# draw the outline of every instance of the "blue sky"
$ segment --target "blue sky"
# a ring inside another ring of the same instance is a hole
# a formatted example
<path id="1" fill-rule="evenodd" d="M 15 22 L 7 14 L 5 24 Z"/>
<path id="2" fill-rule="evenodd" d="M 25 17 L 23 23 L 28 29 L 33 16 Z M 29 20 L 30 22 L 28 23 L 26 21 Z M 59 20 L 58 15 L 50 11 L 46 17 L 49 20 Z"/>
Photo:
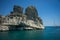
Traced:
<path id="1" fill-rule="evenodd" d="M 12 10 L 13 12 L 13 7 L 14 5 L 18 5 L 24 8 L 24 11 L 28 6 L 32 6 L 31 5 L 36 7 L 36 8 L 38 12 L 39 16 L 39 18 L 40 16 L 43 21 L 44 26 L 56 26 L 54 25 L 60 26 L 60 0 L 0 0 L 0 14 L 2 15 L 6 15 L 10 13 Z"/>

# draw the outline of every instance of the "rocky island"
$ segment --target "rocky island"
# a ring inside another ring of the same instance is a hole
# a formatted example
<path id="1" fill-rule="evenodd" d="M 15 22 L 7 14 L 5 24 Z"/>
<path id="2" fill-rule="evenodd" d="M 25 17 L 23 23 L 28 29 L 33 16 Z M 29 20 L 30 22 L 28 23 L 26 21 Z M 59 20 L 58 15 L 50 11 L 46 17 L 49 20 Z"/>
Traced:
<path id="1" fill-rule="evenodd" d="M 42 24 L 42 20 L 39 16 L 38 18 L 38 13 L 35 7 L 34 6 L 30 6 L 25 9 L 25 13 L 23 13 L 23 8 L 20 6 L 16 6 L 16 4 L 13 8 L 13 10 L 14 11 L 10 12 L 11 13 L 5 16 L 0 15 L 0 31 L 15 30 L 37 30 L 44 29 L 43 22 Z"/>

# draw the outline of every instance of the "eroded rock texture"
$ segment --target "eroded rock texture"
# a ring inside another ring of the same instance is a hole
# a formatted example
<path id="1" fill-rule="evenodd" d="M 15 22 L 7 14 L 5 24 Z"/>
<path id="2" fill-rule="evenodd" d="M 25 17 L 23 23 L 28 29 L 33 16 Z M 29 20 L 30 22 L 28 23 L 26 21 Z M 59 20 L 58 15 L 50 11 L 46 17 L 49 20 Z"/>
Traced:
<path id="1" fill-rule="evenodd" d="M 17 6 L 15 5 L 13 9 L 13 12 L 22 13 L 23 13 L 23 8 L 19 6 Z"/>
<path id="2" fill-rule="evenodd" d="M 39 16 L 38 18 L 38 13 L 36 8 L 34 6 L 31 6 L 27 7 L 25 11 L 25 15 L 29 16 L 26 18 L 36 21 L 34 22 L 38 21 L 42 24 L 43 24 L 42 21 L 42 20 Z"/>

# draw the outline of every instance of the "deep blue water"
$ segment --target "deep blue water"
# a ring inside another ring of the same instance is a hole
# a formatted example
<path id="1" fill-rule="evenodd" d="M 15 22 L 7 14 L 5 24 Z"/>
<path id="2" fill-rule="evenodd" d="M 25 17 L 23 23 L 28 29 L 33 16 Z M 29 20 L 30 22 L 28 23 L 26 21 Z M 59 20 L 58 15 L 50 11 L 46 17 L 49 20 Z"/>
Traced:
<path id="1" fill-rule="evenodd" d="M 47 27 L 49 26 L 45 27 L 45 29 L 43 30 L 33 30 L 25 31 L 27 30 L 19 31 L 14 31 L 4 32 L 0 32 L 0 40 L 60 40 L 60 27 L 58 25 L 57 27 L 51 26 Z"/>

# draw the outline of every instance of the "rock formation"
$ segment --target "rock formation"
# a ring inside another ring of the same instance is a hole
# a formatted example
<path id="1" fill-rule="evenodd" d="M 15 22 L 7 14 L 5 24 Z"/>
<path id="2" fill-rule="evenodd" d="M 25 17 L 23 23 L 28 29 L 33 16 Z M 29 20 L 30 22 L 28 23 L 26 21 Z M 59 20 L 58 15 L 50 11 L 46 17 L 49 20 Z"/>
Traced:
<path id="1" fill-rule="evenodd" d="M 13 12 L 22 13 L 23 13 L 23 8 L 19 6 L 17 6 L 15 5 L 13 9 Z"/>
<path id="2" fill-rule="evenodd" d="M 0 24 L 2 23 L 2 19 L 1 21 L 2 16 L 0 14 Z"/>
<path id="3" fill-rule="evenodd" d="M 39 16 L 38 18 L 38 13 L 35 7 L 31 6 L 30 6 L 26 8 L 25 12 L 27 12 L 24 14 L 28 16 L 28 19 L 33 20 L 36 22 L 37 21 L 38 21 L 42 24 L 43 24 L 42 21 L 42 20 Z"/>
<path id="4" fill-rule="evenodd" d="M 19 6 L 16 6 L 16 4 L 13 9 L 13 11 L 8 15 L 7 16 L 0 16 L 0 25 L 2 28 L 0 28 L 0 30 L 15 30 L 16 28 L 17 30 L 21 30 L 21 29 L 23 30 L 23 29 L 44 29 L 44 26 L 43 26 L 42 19 L 40 17 L 38 17 L 38 13 L 35 7 L 32 6 L 27 7 L 25 11 L 25 14 L 23 14 L 23 8 Z M 1 25 L 1 23 L 3 24 Z M 1 19 L 1 18 L 3 18 Z M 2 21 L 1 21 L 2 20 Z M 4 29 L 5 28 L 5 29 Z"/>
<path id="5" fill-rule="evenodd" d="M 36 8 L 32 6 L 28 6 L 30 7 L 27 7 L 25 11 L 27 13 L 25 13 L 28 17 L 30 19 L 35 19 L 35 21 L 38 16 L 38 14 Z"/>

